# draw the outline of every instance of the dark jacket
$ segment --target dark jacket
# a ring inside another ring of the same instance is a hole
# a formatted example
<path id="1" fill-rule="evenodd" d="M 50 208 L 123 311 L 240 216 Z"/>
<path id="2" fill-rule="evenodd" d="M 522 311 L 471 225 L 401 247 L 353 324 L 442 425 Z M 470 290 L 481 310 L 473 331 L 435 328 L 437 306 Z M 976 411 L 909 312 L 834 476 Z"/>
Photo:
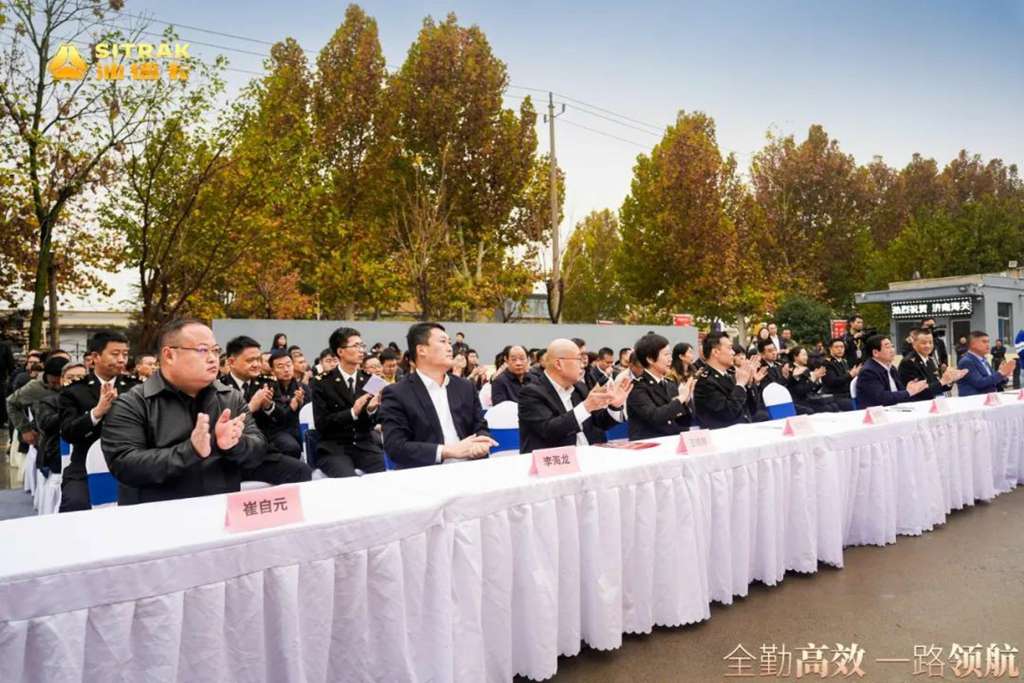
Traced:
<path id="1" fill-rule="evenodd" d="M 330 372 L 315 376 L 312 385 L 312 397 L 315 427 L 320 437 L 317 456 L 345 455 L 345 445 L 359 445 L 379 452 L 378 442 L 370 437 L 380 411 L 371 415 L 366 405 L 355 419 L 352 414 L 353 405 L 358 398 L 367 392 L 362 389 L 371 376 L 361 370 L 357 370 L 354 384 L 354 392 L 350 392 L 339 368 L 336 368 Z"/>
<path id="2" fill-rule="evenodd" d="M 399 468 L 415 467 L 435 464 L 437 447 L 444 443 L 442 428 L 424 383 L 417 372 L 411 372 L 404 380 L 383 388 L 379 416 L 379 420 L 383 428 L 384 450 L 392 462 Z M 472 435 L 489 435 L 483 416 L 481 405 L 474 385 L 467 380 L 448 375 L 447 396 L 449 407 L 457 434 L 460 440 Z"/>
<path id="3" fill-rule="evenodd" d="M 856 398 L 859 409 L 876 406 L 887 406 L 911 400 L 910 396 L 895 367 L 891 367 L 888 373 L 883 366 L 872 358 L 866 361 L 858 374 L 856 386 Z M 890 387 L 888 376 L 892 377 L 898 390 L 893 391 Z"/>
<path id="4" fill-rule="evenodd" d="M 52 473 L 61 473 L 62 465 L 60 446 L 60 421 L 59 391 L 52 391 L 35 403 L 32 408 L 36 425 L 39 431 L 40 437 L 38 452 L 37 468 L 41 470 L 45 467 Z"/>
<path id="5" fill-rule="evenodd" d="M 929 383 L 927 389 L 910 398 L 911 401 L 919 401 L 930 400 L 943 394 L 952 387 L 941 384 L 938 368 L 932 356 L 923 361 L 917 351 L 913 351 L 902 359 L 898 370 L 900 379 L 905 385 L 916 380 L 925 380 Z"/>
<path id="6" fill-rule="evenodd" d="M 242 470 L 254 468 L 264 460 L 267 447 L 266 439 L 249 414 L 241 440 L 231 449 L 221 449 L 216 445 L 215 426 L 225 408 L 235 417 L 245 409 L 245 402 L 240 392 L 216 380 L 193 399 L 166 382 L 160 372 L 155 372 L 145 383 L 118 397 L 102 424 L 102 449 L 110 471 L 119 483 L 118 501 L 120 505 L 175 499 L 235 491 L 239 490 Z M 200 458 L 192 445 L 190 436 L 200 412 L 209 415 L 212 451 L 208 458 Z"/>
<path id="7" fill-rule="evenodd" d="M 840 397 L 850 397 L 850 384 L 853 378 L 850 373 L 850 364 L 844 359 L 840 360 L 830 357 L 823 362 L 827 373 L 822 379 L 822 383 L 828 393 Z"/>
<path id="8" fill-rule="evenodd" d="M 61 435 L 72 447 L 71 461 L 63 474 L 64 479 L 84 479 L 86 475 L 85 463 L 88 450 L 95 441 L 100 438 L 101 430 L 109 412 L 94 425 L 89 412 L 99 403 L 101 380 L 91 371 L 88 375 L 64 388 L 60 393 Z M 122 375 L 114 379 L 114 385 L 118 393 L 115 403 L 132 388 L 139 384 L 138 380 L 128 375 Z"/>
<path id="9" fill-rule="evenodd" d="M 694 392 L 694 400 L 695 418 L 702 428 L 721 428 L 740 423 L 750 422 L 748 389 L 737 385 L 734 377 L 728 372 L 722 373 L 707 364 L 700 370 Z"/>
<path id="10" fill-rule="evenodd" d="M 845 355 L 845 359 L 850 367 L 867 361 L 871 359 L 871 354 L 865 347 L 864 342 L 866 338 L 865 336 L 856 337 L 849 331 L 844 334 L 844 342 L 846 346 Z M 863 331 L 859 334 L 863 335 Z"/>
<path id="11" fill-rule="evenodd" d="M 520 452 L 525 453 L 540 449 L 576 445 L 580 426 L 574 413 L 566 410 L 553 384 L 545 375 L 543 379 L 524 386 L 520 394 L 519 413 Z M 607 441 L 605 431 L 618 423 L 605 408 L 592 413 L 583 423 L 583 432 L 589 444 L 603 443 Z M 570 401 L 574 408 L 585 400 L 590 391 L 581 380 L 574 385 Z"/>
<path id="12" fill-rule="evenodd" d="M 663 436 L 670 436 L 689 429 L 691 418 L 691 412 L 689 406 L 682 404 L 678 398 L 678 385 L 667 378 L 658 383 L 649 373 L 644 372 L 634 383 L 627 400 L 628 427 L 630 440 L 638 440 Z"/>
<path id="13" fill-rule="evenodd" d="M 228 373 L 220 377 L 219 381 L 226 386 L 238 390 L 247 404 L 255 393 L 264 386 L 273 386 L 277 382 L 264 376 L 261 376 L 249 381 L 245 389 L 237 383 L 232 375 Z M 277 412 L 276 402 L 271 410 L 263 409 L 253 414 L 256 425 L 266 436 L 272 434 L 281 422 L 287 419 L 287 416 Z"/>
<path id="14" fill-rule="evenodd" d="M 525 373 L 521 380 L 506 370 L 491 381 L 491 397 L 492 405 L 497 405 L 502 402 L 509 401 L 518 402 L 522 388 L 527 384 L 534 381 L 534 377 L 529 372 Z"/>
<path id="15" fill-rule="evenodd" d="M 308 404 L 311 400 L 311 391 L 308 386 L 293 378 L 286 387 L 276 380 L 273 384 L 276 420 L 270 429 L 270 435 L 282 432 L 286 432 L 293 436 L 301 444 L 301 435 L 299 427 L 299 413 L 304 405 Z M 303 391 L 304 399 L 297 410 L 292 410 L 291 401 L 300 387 Z"/>

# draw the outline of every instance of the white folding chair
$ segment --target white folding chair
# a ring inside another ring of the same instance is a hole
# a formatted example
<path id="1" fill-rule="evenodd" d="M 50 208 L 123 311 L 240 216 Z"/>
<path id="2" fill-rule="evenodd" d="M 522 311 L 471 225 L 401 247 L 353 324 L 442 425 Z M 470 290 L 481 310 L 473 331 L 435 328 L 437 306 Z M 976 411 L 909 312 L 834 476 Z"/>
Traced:
<path id="1" fill-rule="evenodd" d="M 771 382 L 764 389 L 762 395 L 765 405 L 771 419 L 774 420 L 795 416 L 796 412 L 791 394 L 787 388 L 775 382 Z"/>
<path id="2" fill-rule="evenodd" d="M 505 401 L 489 409 L 484 415 L 492 438 L 499 443 L 491 449 L 491 455 L 506 455 L 519 453 L 520 444 L 518 414 L 518 403 L 511 401 Z"/>
<path id="3" fill-rule="evenodd" d="M 102 451 L 101 441 L 98 440 L 92 444 L 87 453 L 86 460 L 87 482 L 92 509 L 117 505 L 117 482 L 109 471 L 105 458 Z"/>

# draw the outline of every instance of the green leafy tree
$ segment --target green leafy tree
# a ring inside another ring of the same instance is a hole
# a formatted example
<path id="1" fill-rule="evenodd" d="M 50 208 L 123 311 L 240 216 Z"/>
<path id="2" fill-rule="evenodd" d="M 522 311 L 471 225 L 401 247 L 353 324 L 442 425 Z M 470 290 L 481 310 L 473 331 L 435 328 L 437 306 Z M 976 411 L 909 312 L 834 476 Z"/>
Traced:
<path id="1" fill-rule="evenodd" d="M 774 318 L 779 324 L 792 330 L 793 338 L 803 344 L 812 345 L 820 340 L 826 340 L 829 334 L 831 314 L 829 306 L 812 298 L 799 294 L 792 294 L 785 297 L 781 302 L 775 312 Z"/>
<path id="2" fill-rule="evenodd" d="M 564 257 L 564 316 L 566 321 L 592 323 L 599 319 L 620 320 L 625 313 L 624 302 L 615 267 L 615 255 L 622 248 L 617 216 L 609 209 L 592 212 L 578 223 L 568 242 Z"/>

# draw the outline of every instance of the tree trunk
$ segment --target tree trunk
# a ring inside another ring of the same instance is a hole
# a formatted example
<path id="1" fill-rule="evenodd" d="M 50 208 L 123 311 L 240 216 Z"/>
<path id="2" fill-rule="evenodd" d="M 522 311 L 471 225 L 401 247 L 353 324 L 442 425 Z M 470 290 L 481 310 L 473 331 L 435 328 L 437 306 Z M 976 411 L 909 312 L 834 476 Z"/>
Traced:
<path id="1" fill-rule="evenodd" d="M 40 241 L 39 254 L 36 272 L 32 311 L 29 332 L 29 349 L 40 349 L 42 337 L 42 326 L 45 309 L 45 304 L 48 293 L 48 275 L 52 258 L 51 249 L 51 230 L 49 225 L 45 222 L 40 228 Z"/>
<path id="2" fill-rule="evenodd" d="M 49 311 L 49 348 L 52 350 L 60 348 L 60 339 L 59 316 L 57 292 L 56 271 L 55 265 L 51 257 L 48 269 Z"/>

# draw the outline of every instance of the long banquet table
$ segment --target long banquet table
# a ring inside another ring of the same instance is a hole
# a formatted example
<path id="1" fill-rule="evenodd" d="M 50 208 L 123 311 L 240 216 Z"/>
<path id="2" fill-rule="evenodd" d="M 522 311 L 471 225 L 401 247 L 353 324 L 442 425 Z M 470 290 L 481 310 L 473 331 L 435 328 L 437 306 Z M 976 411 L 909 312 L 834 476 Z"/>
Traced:
<path id="1" fill-rule="evenodd" d="M 516 673 L 540 680 L 555 674 L 559 655 L 576 655 L 584 642 L 597 649 L 618 648 L 624 633 L 649 633 L 654 625 L 676 626 L 709 619 L 711 601 L 729 604 L 756 580 L 774 586 L 788 571 L 815 572 L 820 562 L 842 568 L 844 546 L 893 543 L 898 535 L 917 535 L 943 524 L 950 511 L 986 501 L 1024 482 L 1024 401 L 1004 394 L 1002 406 L 985 406 L 983 396 L 948 400 L 949 413 L 931 414 L 925 402 L 885 410 L 885 424 L 863 425 L 864 412 L 812 416 L 813 435 L 785 436 L 781 421 L 714 430 L 715 453 L 677 456 L 674 437 L 646 450 L 582 449 L 580 473 L 547 478 L 529 477 L 529 455 L 301 484 L 305 522 L 277 528 L 234 534 L 224 531 L 225 495 L 15 520 L 0 525 L 0 681 L 510 681 Z"/>

